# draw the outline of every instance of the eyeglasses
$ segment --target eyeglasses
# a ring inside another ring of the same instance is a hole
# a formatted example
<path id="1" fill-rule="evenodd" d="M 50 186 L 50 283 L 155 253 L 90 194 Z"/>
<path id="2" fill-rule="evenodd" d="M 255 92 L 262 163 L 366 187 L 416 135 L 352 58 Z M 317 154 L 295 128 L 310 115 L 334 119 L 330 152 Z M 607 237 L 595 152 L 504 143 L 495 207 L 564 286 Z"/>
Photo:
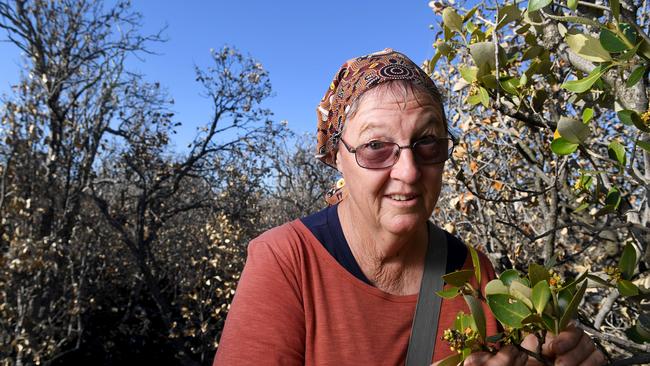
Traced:
<path id="1" fill-rule="evenodd" d="M 340 140 L 346 148 L 348 152 L 355 154 L 355 158 L 358 165 L 363 168 L 370 169 L 381 169 L 391 167 L 397 163 L 402 149 L 412 149 L 417 164 L 428 165 L 445 162 L 451 156 L 454 146 L 454 141 L 451 137 L 443 138 L 438 138 L 431 136 L 427 136 L 405 146 L 401 146 L 396 143 L 376 140 L 360 145 L 355 148 L 350 147 L 341 137 Z"/>

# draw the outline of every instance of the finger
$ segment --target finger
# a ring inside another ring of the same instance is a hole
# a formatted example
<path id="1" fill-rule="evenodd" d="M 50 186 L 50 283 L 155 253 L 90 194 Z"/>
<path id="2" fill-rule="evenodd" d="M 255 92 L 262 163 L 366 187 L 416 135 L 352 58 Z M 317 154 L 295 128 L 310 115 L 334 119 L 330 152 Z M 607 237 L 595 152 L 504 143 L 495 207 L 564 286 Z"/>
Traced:
<path id="1" fill-rule="evenodd" d="M 582 333 L 580 338 L 578 342 L 575 347 L 566 351 L 565 353 L 557 354 L 556 359 L 556 365 L 564 366 L 565 365 L 578 365 L 587 359 L 596 352 L 595 346 L 593 342 L 586 334 Z"/>
<path id="2" fill-rule="evenodd" d="M 487 363 L 489 359 L 493 357 L 493 355 L 487 352 L 476 352 L 471 354 L 466 358 L 464 362 L 464 366 L 476 366 L 483 365 Z"/>
<path id="3" fill-rule="evenodd" d="M 519 366 L 524 365 L 528 357 L 522 357 L 522 355 L 527 356 L 512 345 L 507 346 L 503 347 L 491 358 L 485 363 L 485 366 L 495 366 L 512 365 Z"/>
<path id="4" fill-rule="evenodd" d="M 578 346 L 579 342 L 581 342 L 584 334 L 582 330 L 574 326 L 569 326 L 566 330 L 559 333 L 553 340 L 551 344 L 550 351 L 556 355 L 560 355 L 568 352 L 572 350 Z"/>
<path id="5" fill-rule="evenodd" d="M 589 357 L 580 364 L 580 366 L 600 366 L 605 365 L 607 361 L 605 356 L 601 351 L 597 350 L 596 351 L 592 353 Z"/>

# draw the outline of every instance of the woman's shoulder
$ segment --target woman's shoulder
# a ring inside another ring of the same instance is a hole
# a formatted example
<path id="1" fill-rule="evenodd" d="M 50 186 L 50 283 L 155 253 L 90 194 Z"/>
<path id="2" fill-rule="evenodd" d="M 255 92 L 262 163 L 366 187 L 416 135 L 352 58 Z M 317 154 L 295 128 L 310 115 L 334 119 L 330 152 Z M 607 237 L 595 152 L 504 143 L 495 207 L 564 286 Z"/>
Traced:
<path id="1" fill-rule="evenodd" d="M 291 260 L 295 260 L 303 256 L 305 250 L 313 245 L 313 239 L 309 231 L 298 219 L 272 228 L 264 232 L 252 240 L 250 242 L 248 249 L 249 256 L 254 252 L 264 251 L 273 253 L 274 257 L 279 257 L 286 261 Z"/>

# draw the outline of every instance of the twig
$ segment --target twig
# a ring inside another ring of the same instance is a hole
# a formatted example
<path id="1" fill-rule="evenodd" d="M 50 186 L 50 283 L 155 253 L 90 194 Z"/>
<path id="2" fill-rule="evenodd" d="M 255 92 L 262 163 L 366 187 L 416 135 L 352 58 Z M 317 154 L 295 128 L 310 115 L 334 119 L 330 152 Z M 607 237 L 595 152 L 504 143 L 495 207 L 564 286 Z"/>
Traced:
<path id="1" fill-rule="evenodd" d="M 589 336 L 598 338 L 618 345 L 623 347 L 632 348 L 648 353 L 648 356 L 650 356 L 650 344 L 639 344 L 629 340 L 623 339 L 613 336 L 609 334 L 603 333 L 582 323 L 578 321 L 575 321 L 576 326 L 584 330 Z M 615 361 L 615 363 L 619 361 Z"/>
<path id="2" fill-rule="evenodd" d="M 610 366 L 615 366 L 638 365 L 647 365 L 650 361 L 650 353 L 645 353 L 641 354 L 638 354 L 634 356 L 625 359 L 617 360 L 611 363 Z"/>

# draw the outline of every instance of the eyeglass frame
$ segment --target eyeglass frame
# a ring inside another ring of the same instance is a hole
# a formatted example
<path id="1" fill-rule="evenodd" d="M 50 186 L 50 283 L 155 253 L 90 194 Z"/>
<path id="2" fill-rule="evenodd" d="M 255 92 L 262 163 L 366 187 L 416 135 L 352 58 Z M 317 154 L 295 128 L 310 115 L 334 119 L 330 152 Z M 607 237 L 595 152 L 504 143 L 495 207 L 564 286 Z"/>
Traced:
<path id="1" fill-rule="evenodd" d="M 451 147 L 448 147 L 447 158 L 441 161 L 428 163 L 419 161 L 418 154 L 414 153 L 415 162 L 421 165 L 431 165 L 443 163 L 451 158 L 452 154 L 457 142 L 456 138 L 451 133 L 446 137 L 425 136 L 407 145 L 403 146 L 393 142 L 378 140 L 374 140 L 374 141 L 392 144 L 398 147 L 397 153 L 392 164 L 384 167 L 373 168 L 364 166 L 358 161 L 357 150 L 364 146 L 366 146 L 372 142 L 365 143 L 352 148 L 348 143 L 343 140 L 342 136 L 337 137 L 339 141 L 342 142 L 348 152 L 354 154 L 358 166 L 365 169 L 375 170 L 391 168 L 398 162 L 402 149 L 410 149 L 413 151 L 414 147 L 426 137 L 432 137 L 435 141 L 446 140 L 451 141 Z"/>

